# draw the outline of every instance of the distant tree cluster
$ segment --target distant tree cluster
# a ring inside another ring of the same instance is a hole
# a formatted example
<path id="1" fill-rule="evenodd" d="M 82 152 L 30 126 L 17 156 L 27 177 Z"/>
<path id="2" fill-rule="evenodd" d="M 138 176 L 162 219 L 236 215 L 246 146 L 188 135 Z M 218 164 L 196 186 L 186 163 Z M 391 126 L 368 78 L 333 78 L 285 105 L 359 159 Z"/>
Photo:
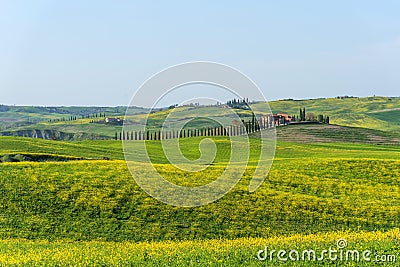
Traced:
<path id="1" fill-rule="evenodd" d="M 106 113 L 96 113 L 92 114 L 89 114 L 85 116 L 82 115 L 82 119 L 85 118 L 94 118 L 92 119 L 97 118 L 104 118 L 106 117 Z"/>
<path id="2" fill-rule="evenodd" d="M 249 101 L 248 98 L 240 100 L 241 99 L 235 99 L 227 101 L 226 105 L 232 108 L 240 109 L 244 109 L 246 110 L 250 109 L 249 104 L 248 105 Z"/>
<path id="3" fill-rule="evenodd" d="M 10 108 L 9 107 L 4 105 L 0 105 L 0 112 L 6 112 L 10 110 Z"/>
<path id="4" fill-rule="evenodd" d="M 350 96 L 344 95 L 346 96 L 338 96 L 335 98 L 340 99 L 353 98 L 357 98 L 358 100 L 359 97 Z"/>
<path id="5" fill-rule="evenodd" d="M 69 117 L 64 117 L 56 119 L 49 119 L 48 123 L 49 122 L 59 122 L 72 121 L 77 120 L 77 117 L 75 116 L 71 116 Z"/>
<path id="6" fill-rule="evenodd" d="M 306 113 L 306 109 L 304 108 L 300 108 L 300 113 L 298 119 L 298 121 L 302 122 L 303 121 L 317 121 L 317 122 L 329 124 L 330 120 L 329 116 L 325 116 L 321 114 L 317 115 L 317 116 L 313 113 L 312 112 Z"/>
<path id="7" fill-rule="evenodd" d="M 81 115 L 80 117 L 81 119 L 98 118 L 104 118 L 106 117 L 106 113 L 92 113 L 94 114 Z M 64 117 L 56 119 L 51 119 L 47 122 L 61 122 L 70 121 L 74 121 L 78 120 L 78 117 L 76 116 L 71 116 L 69 117 Z"/>

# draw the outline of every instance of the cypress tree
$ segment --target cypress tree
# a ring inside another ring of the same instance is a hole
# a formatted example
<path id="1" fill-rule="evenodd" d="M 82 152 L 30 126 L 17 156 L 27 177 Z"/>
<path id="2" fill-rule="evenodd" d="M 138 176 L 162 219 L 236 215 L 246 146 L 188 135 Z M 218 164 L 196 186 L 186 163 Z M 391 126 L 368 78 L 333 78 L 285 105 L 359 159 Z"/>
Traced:
<path id="1" fill-rule="evenodd" d="M 255 126 L 255 115 L 256 114 L 252 113 L 252 117 L 251 126 L 253 132 L 254 132 Z"/>
<path id="2" fill-rule="evenodd" d="M 306 117 L 305 119 L 305 108 L 300 108 L 300 121 L 305 121 Z"/>

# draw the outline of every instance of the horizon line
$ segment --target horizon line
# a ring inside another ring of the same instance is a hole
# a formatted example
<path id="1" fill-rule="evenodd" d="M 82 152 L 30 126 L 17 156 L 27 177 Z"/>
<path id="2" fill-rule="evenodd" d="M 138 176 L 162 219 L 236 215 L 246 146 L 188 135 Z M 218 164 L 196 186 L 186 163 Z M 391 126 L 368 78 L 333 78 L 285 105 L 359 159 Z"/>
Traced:
<path id="1" fill-rule="evenodd" d="M 311 100 L 332 99 L 336 99 L 341 97 L 346 98 L 359 98 L 359 99 L 375 97 L 378 98 L 400 98 L 400 96 L 387 96 L 381 95 L 365 96 L 343 95 L 337 95 L 339 96 L 331 97 L 327 97 L 305 98 L 298 98 L 300 99 L 293 98 L 289 98 L 275 99 L 267 101 L 265 102 L 286 101 L 304 101 Z M 127 105 L 97 105 L 99 106 L 93 105 L 41 105 L 19 104 L 10 104 L 0 103 L 0 106 L 17 107 L 87 107 L 108 108 L 123 107 L 125 108 L 129 106 Z M 148 107 L 140 106 L 133 106 L 131 107 L 147 109 L 152 107 Z M 252 101 L 248 101 L 251 103 L 264 102 L 260 100 L 250 100 Z M 154 108 L 158 109 L 162 108 L 166 108 L 169 106 L 164 106 L 162 107 L 153 107 Z"/>

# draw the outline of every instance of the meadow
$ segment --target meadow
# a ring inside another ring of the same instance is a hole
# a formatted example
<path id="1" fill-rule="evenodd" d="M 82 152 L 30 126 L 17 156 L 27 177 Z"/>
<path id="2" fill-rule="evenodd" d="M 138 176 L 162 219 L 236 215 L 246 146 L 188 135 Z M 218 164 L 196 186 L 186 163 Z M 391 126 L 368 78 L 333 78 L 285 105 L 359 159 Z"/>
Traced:
<path id="1" fill-rule="evenodd" d="M 342 266 L 395 266 L 397 259 L 392 256 L 398 253 L 400 230 L 391 230 L 384 232 L 379 231 L 373 232 L 340 232 L 305 235 L 298 234 L 290 236 L 284 236 L 268 238 L 253 238 L 198 240 L 151 242 L 105 242 L 101 241 L 61 242 L 18 240 L 0 240 L 0 262 L 13 266 L 148 266 L 325 266 L 329 265 Z M 299 255 L 299 260 L 279 261 L 275 254 L 272 259 L 259 260 L 257 256 L 260 250 L 265 250 L 265 246 L 270 250 L 295 250 L 301 252 L 305 250 L 314 250 L 318 255 L 317 260 L 302 260 L 302 254 Z M 348 242 L 348 246 L 342 250 L 344 255 L 349 250 L 356 250 L 362 252 L 368 249 L 376 252 L 367 260 L 348 257 L 343 256 L 341 260 L 330 260 L 329 256 L 321 260 L 320 252 L 327 249 L 336 247 L 336 241 L 342 238 Z"/>
<path id="2" fill-rule="evenodd" d="M 378 253 L 398 255 L 400 243 L 400 176 L 400 149 L 398 145 L 343 142 L 341 138 L 322 143 L 278 141 L 275 160 L 270 172 L 262 186 L 253 193 L 248 192 L 248 186 L 257 161 L 259 142 L 251 137 L 251 149 L 248 168 L 239 183 L 224 197 L 209 205 L 192 208 L 173 207 L 157 201 L 140 189 L 131 176 L 125 163 L 120 141 L 87 141 L 65 142 L 13 137 L 0 137 L 0 155 L 24 155 L 31 158 L 40 154 L 44 160 L 0 163 L 1 210 L 0 215 L 0 261 L 3 265 L 62 266 L 120 265 L 133 266 L 192 266 L 285 265 L 292 266 L 294 262 L 258 261 L 256 252 L 266 245 L 275 249 L 283 248 L 296 249 L 305 248 L 328 249 L 340 238 L 346 238 L 350 248 L 370 249 Z M 230 151 L 229 140 L 225 137 L 214 137 L 218 150 L 214 163 L 202 172 L 189 178 L 184 172 L 180 172 L 163 157 L 159 140 L 146 142 L 154 166 L 173 183 L 197 185 L 207 183 L 224 170 Z M 203 138 L 183 138 L 180 143 L 188 158 L 200 157 L 198 145 Z M 295 262 L 296 266 L 311 266 L 335 263 L 353 266 L 373 266 L 371 262 L 338 263 L 327 260 L 322 262 Z M 152 165 L 142 162 L 140 154 L 136 160 L 144 175 Z M 63 160 L 56 161 L 43 155 L 60 156 Z M 129 144 L 133 150 L 138 143 L 132 140 Z M 103 161 L 103 156 L 112 159 Z"/>

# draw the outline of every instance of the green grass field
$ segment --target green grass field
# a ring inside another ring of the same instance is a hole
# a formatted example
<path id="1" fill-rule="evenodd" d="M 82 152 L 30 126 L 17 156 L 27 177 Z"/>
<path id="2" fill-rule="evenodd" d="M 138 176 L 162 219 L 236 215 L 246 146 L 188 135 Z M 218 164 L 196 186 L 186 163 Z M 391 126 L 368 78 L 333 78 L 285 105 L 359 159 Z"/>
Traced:
<path id="1" fill-rule="evenodd" d="M 331 264 L 354 266 L 375 266 L 376 262 L 333 262 L 329 260 L 297 262 L 261 261 L 257 259 L 257 252 L 267 246 L 272 249 L 329 249 L 340 238 L 346 239 L 351 249 L 371 249 L 375 254 L 396 255 L 398 265 L 400 241 L 400 148 L 397 142 L 398 135 L 378 131 L 344 127 L 334 128 L 301 125 L 279 128 L 276 156 L 270 173 L 260 188 L 253 193 L 248 192 L 248 186 L 257 161 L 259 142 L 251 137 L 252 151 L 245 174 L 233 190 L 217 201 L 205 206 L 190 208 L 173 207 L 155 200 L 138 187 L 127 168 L 120 141 L 84 141 L 66 142 L 14 137 L 0 137 L 0 157 L 22 155 L 28 157 L 31 161 L 0 163 L 0 265 L 58 266 L 167 266 L 316 266 Z M 200 173 L 190 176 L 170 165 L 163 155 L 159 141 L 147 141 L 147 147 L 154 165 L 172 183 L 197 185 L 209 182 L 224 170 L 230 152 L 230 143 L 225 137 L 216 137 L 218 152 L 214 164 Z M 202 138 L 187 138 L 179 142 L 187 157 L 194 159 L 200 156 L 198 145 Z M 137 163 L 145 175 L 152 166 L 148 163 Z M 139 143 L 132 140 L 129 144 L 133 152 Z M 347 140 L 352 135 L 364 137 Z M 389 266 L 397 266 L 392 262 L 385 262 Z M 137 162 L 143 158 L 137 154 Z M 107 156 L 110 160 L 101 160 Z"/>

